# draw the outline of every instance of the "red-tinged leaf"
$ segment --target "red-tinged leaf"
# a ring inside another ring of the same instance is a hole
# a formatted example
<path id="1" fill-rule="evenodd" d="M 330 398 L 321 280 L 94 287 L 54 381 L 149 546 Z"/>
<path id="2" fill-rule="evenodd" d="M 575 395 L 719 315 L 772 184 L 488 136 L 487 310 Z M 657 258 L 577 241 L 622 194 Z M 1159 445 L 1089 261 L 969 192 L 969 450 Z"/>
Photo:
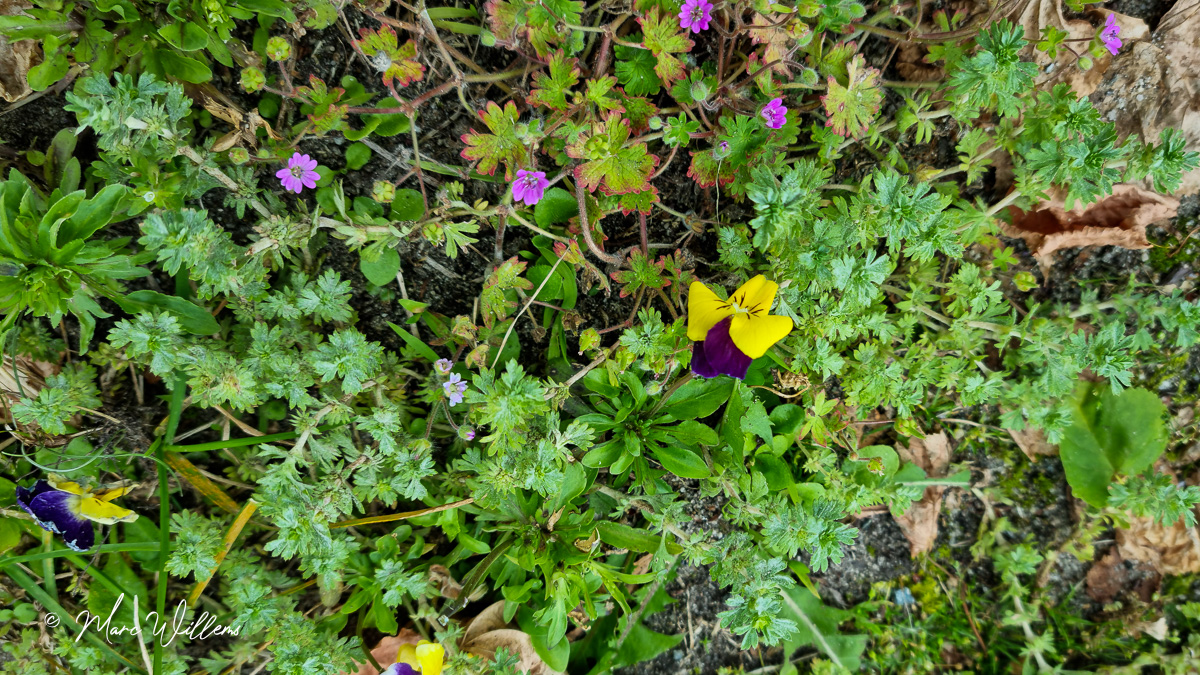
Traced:
<path id="1" fill-rule="evenodd" d="M 827 80 L 827 93 L 820 97 L 828 116 L 826 125 L 839 135 L 858 138 L 865 134 L 880 108 L 883 98 L 883 92 L 880 85 L 880 70 L 870 67 L 865 67 L 865 61 L 861 55 L 857 55 L 847 63 L 847 85 L 842 87 L 832 75 Z"/>
<path id="2" fill-rule="evenodd" d="M 568 109 L 570 104 L 567 97 L 571 94 L 571 90 L 579 81 L 580 70 L 576 66 L 576 60 L 566 58 L 563 51 L 559 50 L 550 58 L 549 72 L 539 72 L 534 79 L 534 88 L 527 100 L 530 105 L 539 106 L 564 111 Z"/>
<path id="3" fill-rule="evenodd" d="M 310 75 L 309 85 L 298 87 L 297 92 L 311 103 L 314 109 L 310 116 L 310 120 L 318 134 L 322 134 L 345 127 L 344 119 L 348 113 L 348 105 L 339 103 L 345 91 L 342 87 L 329 88 L 324 81 L 314 75 Z"/>
<path id="4" fill-rule="evenodd" d="M 659 201 L 657 189 L 652 185 L 646 190 L 621 195 L 619 203 L 623 215 L 628 215 L 635 211 L 648 215 L 651 213 L 653 204 Z"/>
<path id="5" fill-rule="evenodd" d="M 397 33 L 389 25 L 384 25 L 377 32 L 362 27 L 359 32 L 362 39 L 354 41 L 355 46 L 367 57 L 376 69 L 382 71 L 382 80 L 385 85 L 394 81 L 403 87 L 422 79 L 424 67 L 416 58 L 417 52 L 416 44 L 411 40 L 399 47 Z"/>
<path id="6" fill-rule="evenodd" d="M 561 44 L 571 35 L 571 31 L 558 32 L 560 22 L 579 25 L 584 7 L 580 0 L 490 0 L 486 5 L 491 30 L 500 46 L 515 49 L 519 47 L 522 39 L 530 43 L 539 57 L 546 57 L 554 51 L 553 46 Z"/>
<path id="7" fill-rule="evenodd" d="M 625 117 L 630 123 L 631 134 L 638 134 L 649 129 L 649 120 L 658 113 L 658 108 L 645 98 L 627 95 L 618 89 L 624 107 Z"/>
<path id="8" fill-rule="evenodd" d="M 617 78 L 610 76 L 604 76 L 587 81 L 587 90 L 585 96 L 601 113 L 607 111 L 624 112 L 624 108 L 613 90 L 617 83 Z"/>
<path id="9" fill-rule="evenodd" d="M 677 17 L 673 15 L 662 16 L 656 7 L 646 16 L 638 19 L 643 29 L 643 44 L 654 55 L 658 62 L 654 72 L 668 85 L 684 75 L 684 64 L 673 54 L 689 52 L 695 43 L 683 34 Z"/>
<path id="10" fill-rule="evenodd" d="M 463 135 L 461 139 L 468 147 L 461 152 L 461 156 L 469 160 L 478 160 L 477 171 L 482 174 L 492 175 L 499 164 L 505 162 L 505 179 L 512 181 L 525 156 L 526 149 L 516 134 L 518 112 L 515 104 L 510 100 L 502 110 L 496 103 L 488 101 L 486 110 L 479 112 L 480 118 L 492 133 L 488 134 L 480 133 L 472 129 L 471 133 Z"/>
<path id="11" fill-rule="evenodd" d="M 648 180 L 659 159 L 648 152 L 645 143 L 636 143 L 628 147 L 623 147 L 630 135 L 629 123 L 618 114 L 609 114 L 602 128 L 593 128 L 591 135 L 568 147 L 568 153 L 572 158 L 588 160 L 575 169 L 575 175 L 590 192 L 601 186 L 606 195 L 618 195 L 645 190 L 649 187 Z"/>
<path id="12" fill-rule="evenodd" d="M 480 298 L 480 306 L 485 326 L 490 328 L 500 319 L 504 319 L 518 304 L 506 298 L 505 291 L 518 289 L 528 291 L 534 287 L 532 282 L 519 276 L 525 271 L 527 263 L 520 261 L 515 256 L 497 267 L 485 283 Z"/>
<path id="13" fill-rule="evenodd" d="M 712 150 L 703 150 L 690 153 L 693 158 L 687 174 L 701 187 L 712 187 L 719 181 L 722 185 L 732 183 L 735 178 L 735 170 L 734 163 L 728 160 L 720 162 L 714 158 Z"/>

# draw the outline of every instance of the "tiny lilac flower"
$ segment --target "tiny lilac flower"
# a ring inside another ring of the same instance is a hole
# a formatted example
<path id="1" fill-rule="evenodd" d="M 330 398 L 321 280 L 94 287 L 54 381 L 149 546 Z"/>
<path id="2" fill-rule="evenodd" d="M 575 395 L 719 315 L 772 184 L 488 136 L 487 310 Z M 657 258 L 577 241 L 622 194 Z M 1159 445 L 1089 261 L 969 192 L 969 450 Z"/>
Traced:
<path id="1" fill-rule="evenodd" d="M 454 365 L 449 359 L 439 359 L 434 363 L 435 370 L 442 375 L 448 375 Z"/>
<path id="2" fill-rule="evenodd" d="M 316 183 L 321 177 L 315 170 L 318 162 L 308 155 L 297 152 L 289 159 L 287 168 L 278 170 L 275 177 L 279 178 L 284 189 L 299 194 L 303 187 L 316 188 Z"/>
<path id="3" fill-rule="evenodd" d="M 709 29 L 711 18 L 712 3 L 707 0 L 685 0 L 678 17 L 682 28 L 690 29 L 694 34 Z"/>
<path id="4" fill-rule="evenodd" d="M 443 383 L 443 389 L 447 396 L 450 405 L 455 406 L 463 401 L 463 394 L 466 390 L 468 386 L 466 382 L 463 382 L 461 376 L 456 373 L 451 373 L 447 382 Z"/>
<path id="5" fill-rule="evenodd" d="M 458 435 L 464 440 L 468 441 L 472 441 L 476 438 L 476 433 L 474 429 L 467 426 L 463 426 L 458 428 Z"/>
<path id="6" fill-rule="evenodd" d="M 717 145 L 713 153 L 714 159 L 721 160 L 729 156 L 730 148 L 728 141 L 720 141 Z"/>
<path id="7" fill-rule="evenodd" d="M 779 129 L 785 124 L 786 118 L 787 108 L 782 105 L 782 98 L 775 98 L 770 101 L 760 112 L 768 128 L 775 129 Z"/>
<path id="8" fill-rule="evenodd" d="M 1118 37 L 1121 29 L 1116 23 L 1115 14 L 1109 14 L 1105 23 L 1100 32 L 1100 38 L 1102 42 L 1112 55 L 1117 55 L 1120 48 L 1123 44 L 1122 40 Z"/>
<path id="9" fill-rule="evenodd" d="M 537 204 L 543 196 L 545 189 L 550 185 L 543 172 L 535 171 L 517 170 L 517 177 L 512 184 L 512 195 L 515 201 L 520 201 L 529 207 Z"/>

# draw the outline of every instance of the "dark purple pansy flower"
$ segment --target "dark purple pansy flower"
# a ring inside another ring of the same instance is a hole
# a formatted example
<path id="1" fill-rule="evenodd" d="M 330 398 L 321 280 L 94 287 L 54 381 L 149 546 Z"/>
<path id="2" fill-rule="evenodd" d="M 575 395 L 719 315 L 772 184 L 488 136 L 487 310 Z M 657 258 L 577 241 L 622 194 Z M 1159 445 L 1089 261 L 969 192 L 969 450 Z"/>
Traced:
<path id="1" fill-rule="evenodd" d="M 743 380 L 753 359 L 736 347 L 729 333 L 732 317 L 726 317 L 709 330 L 705 340 L 694 343 L 691 368 L 695 374 L 709 378 L 723 374 Z"/>
<path id="2" fill-rule="evenodd" d="M 380 675 L 417 675 L 419 671 L 415 670 L 409 663 L 398 662 L 393 664 Z"/>
<path id="3" fill-rule="evenodd" d="M 42 528 L 61 536 L 69 548 L 81 552 L 89 550 L 94 545 L 94 532 L 91 523 L 86 519 L 76 514 L 71 507 L 71 499 L 78 499 L 77 495 L 53 488 L 46 480 L 38 480 L 32 488 L 16 487 L 17 504 L 32 516 Z"/>

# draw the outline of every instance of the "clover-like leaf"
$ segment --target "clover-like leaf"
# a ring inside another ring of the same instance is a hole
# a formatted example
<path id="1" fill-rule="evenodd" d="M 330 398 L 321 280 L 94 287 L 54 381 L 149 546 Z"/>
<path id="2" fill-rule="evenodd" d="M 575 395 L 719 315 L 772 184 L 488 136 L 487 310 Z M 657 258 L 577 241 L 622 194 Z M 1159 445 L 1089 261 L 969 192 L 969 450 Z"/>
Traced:
<path id="1" fill-rule="evenodd" d="M 563 51 L 559 50 L 551 57 L 549 65 L 549 73 L 539 72 L 534 79 L 534 88 L 527 100 L 530 105 L 546 107 L 555 110 L 567 110 L 570 105 L 567 98 L 573 88 L 579 81 L 578 77 L 580 72 L 575 59 L 568 59 Z"/>
<path id="2" fill-rule="evenodd" d="M 695 43 L 680 32 L 680 26 L 677 17 L 670 15 L 662 17 L 656 6 L 646 17 L 637 19 L 643 27 L 643 45 L 653 54 L 657 61 L 654 71 L 662 81 L 668 84 L 684 76 L 684 64 L 673 54 L 689 52 Z"/>
<path id="3" fill-rule="evenodd" d="M 618 195 L 647 190 L 649 176 L 658 162 L 657 156 L 648 154 L 645 143 L 638 143 L 625 147 L 630 134 L 629 122 L 616 113 L 608 115 L 602 127 L 594 128 L 589 136 L 580 138 L 577 143 L 567 148 L 568 153 L 572 158 L 588 160 L 575 168 L 575 176 L 591 192 L 600 186 L 607 195 Z"/>
<path id="4" fill-rule="evenodd" d="M 382 81 L 386 85 L 394 81 L 403 87 L 422 79 L 424 67 L 416 58 L 417 54 L 416 44 L 411 39 L 402 45 L 398 45 L 398 38 L 394 29 L 384 24 L 379 30 L 375 31 L 363 28 L 359 31 L 362 39 L 354 41 L 355 47 L 365 55 L 376 69 L 382 72 Z"/>
<path id="5" fill-rule="evenodd" d="M 472 129 L 471 133 L 463 135 L 461 139 L 467 146 L 461 153 L 462 157 L 471 160 L 478 160 L 477 171 L 482 174 L 492 175 L 500 162 L 504 162 L 506 180 L 512 180 L 524 157 L 526 150 L 516 131 L 518 112 L 515 104 L 510 100 L 502 110 L 496 103 L 488 101 L 486 110 L 479 113 L 480 118 L 492 133 L 488 134 L 480 133 Z"/>
<path id="6" fill-rule="evenodd" d="M 872 67 L 865 67 L 865 61 L 861 55 L 857 55 L 847 63 L 847 85 L 843 86 L 831 75 L 827 82 L 827 94 L 821 96 L 828 118 L 825 125 L 841 136 L 858 138 L 865 134 L 870 123 L 878 112 L 883 98 L 883 92 L 880 85 L 880 71 Z"/>

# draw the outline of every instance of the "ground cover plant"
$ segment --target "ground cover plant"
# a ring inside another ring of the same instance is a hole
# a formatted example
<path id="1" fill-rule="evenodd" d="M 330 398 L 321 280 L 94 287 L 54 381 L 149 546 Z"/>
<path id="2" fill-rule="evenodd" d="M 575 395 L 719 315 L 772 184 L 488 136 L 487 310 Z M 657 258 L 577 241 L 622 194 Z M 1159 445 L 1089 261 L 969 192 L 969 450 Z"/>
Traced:
<path id="1" fill-rule="evenodd" d="M 1200 145 L 1193 100 L 1200 8 L 1193 0 L 1143 7 L 1052 1 L 489 0 L 485 3 L 375 0 L 0 1 L 0 222 L 0 419 L 0 668 L 4 673 L 411 673 L 1195 672 L 1200 659 L 1200 425 L 1200 298 L 1197 281 Z"/>

